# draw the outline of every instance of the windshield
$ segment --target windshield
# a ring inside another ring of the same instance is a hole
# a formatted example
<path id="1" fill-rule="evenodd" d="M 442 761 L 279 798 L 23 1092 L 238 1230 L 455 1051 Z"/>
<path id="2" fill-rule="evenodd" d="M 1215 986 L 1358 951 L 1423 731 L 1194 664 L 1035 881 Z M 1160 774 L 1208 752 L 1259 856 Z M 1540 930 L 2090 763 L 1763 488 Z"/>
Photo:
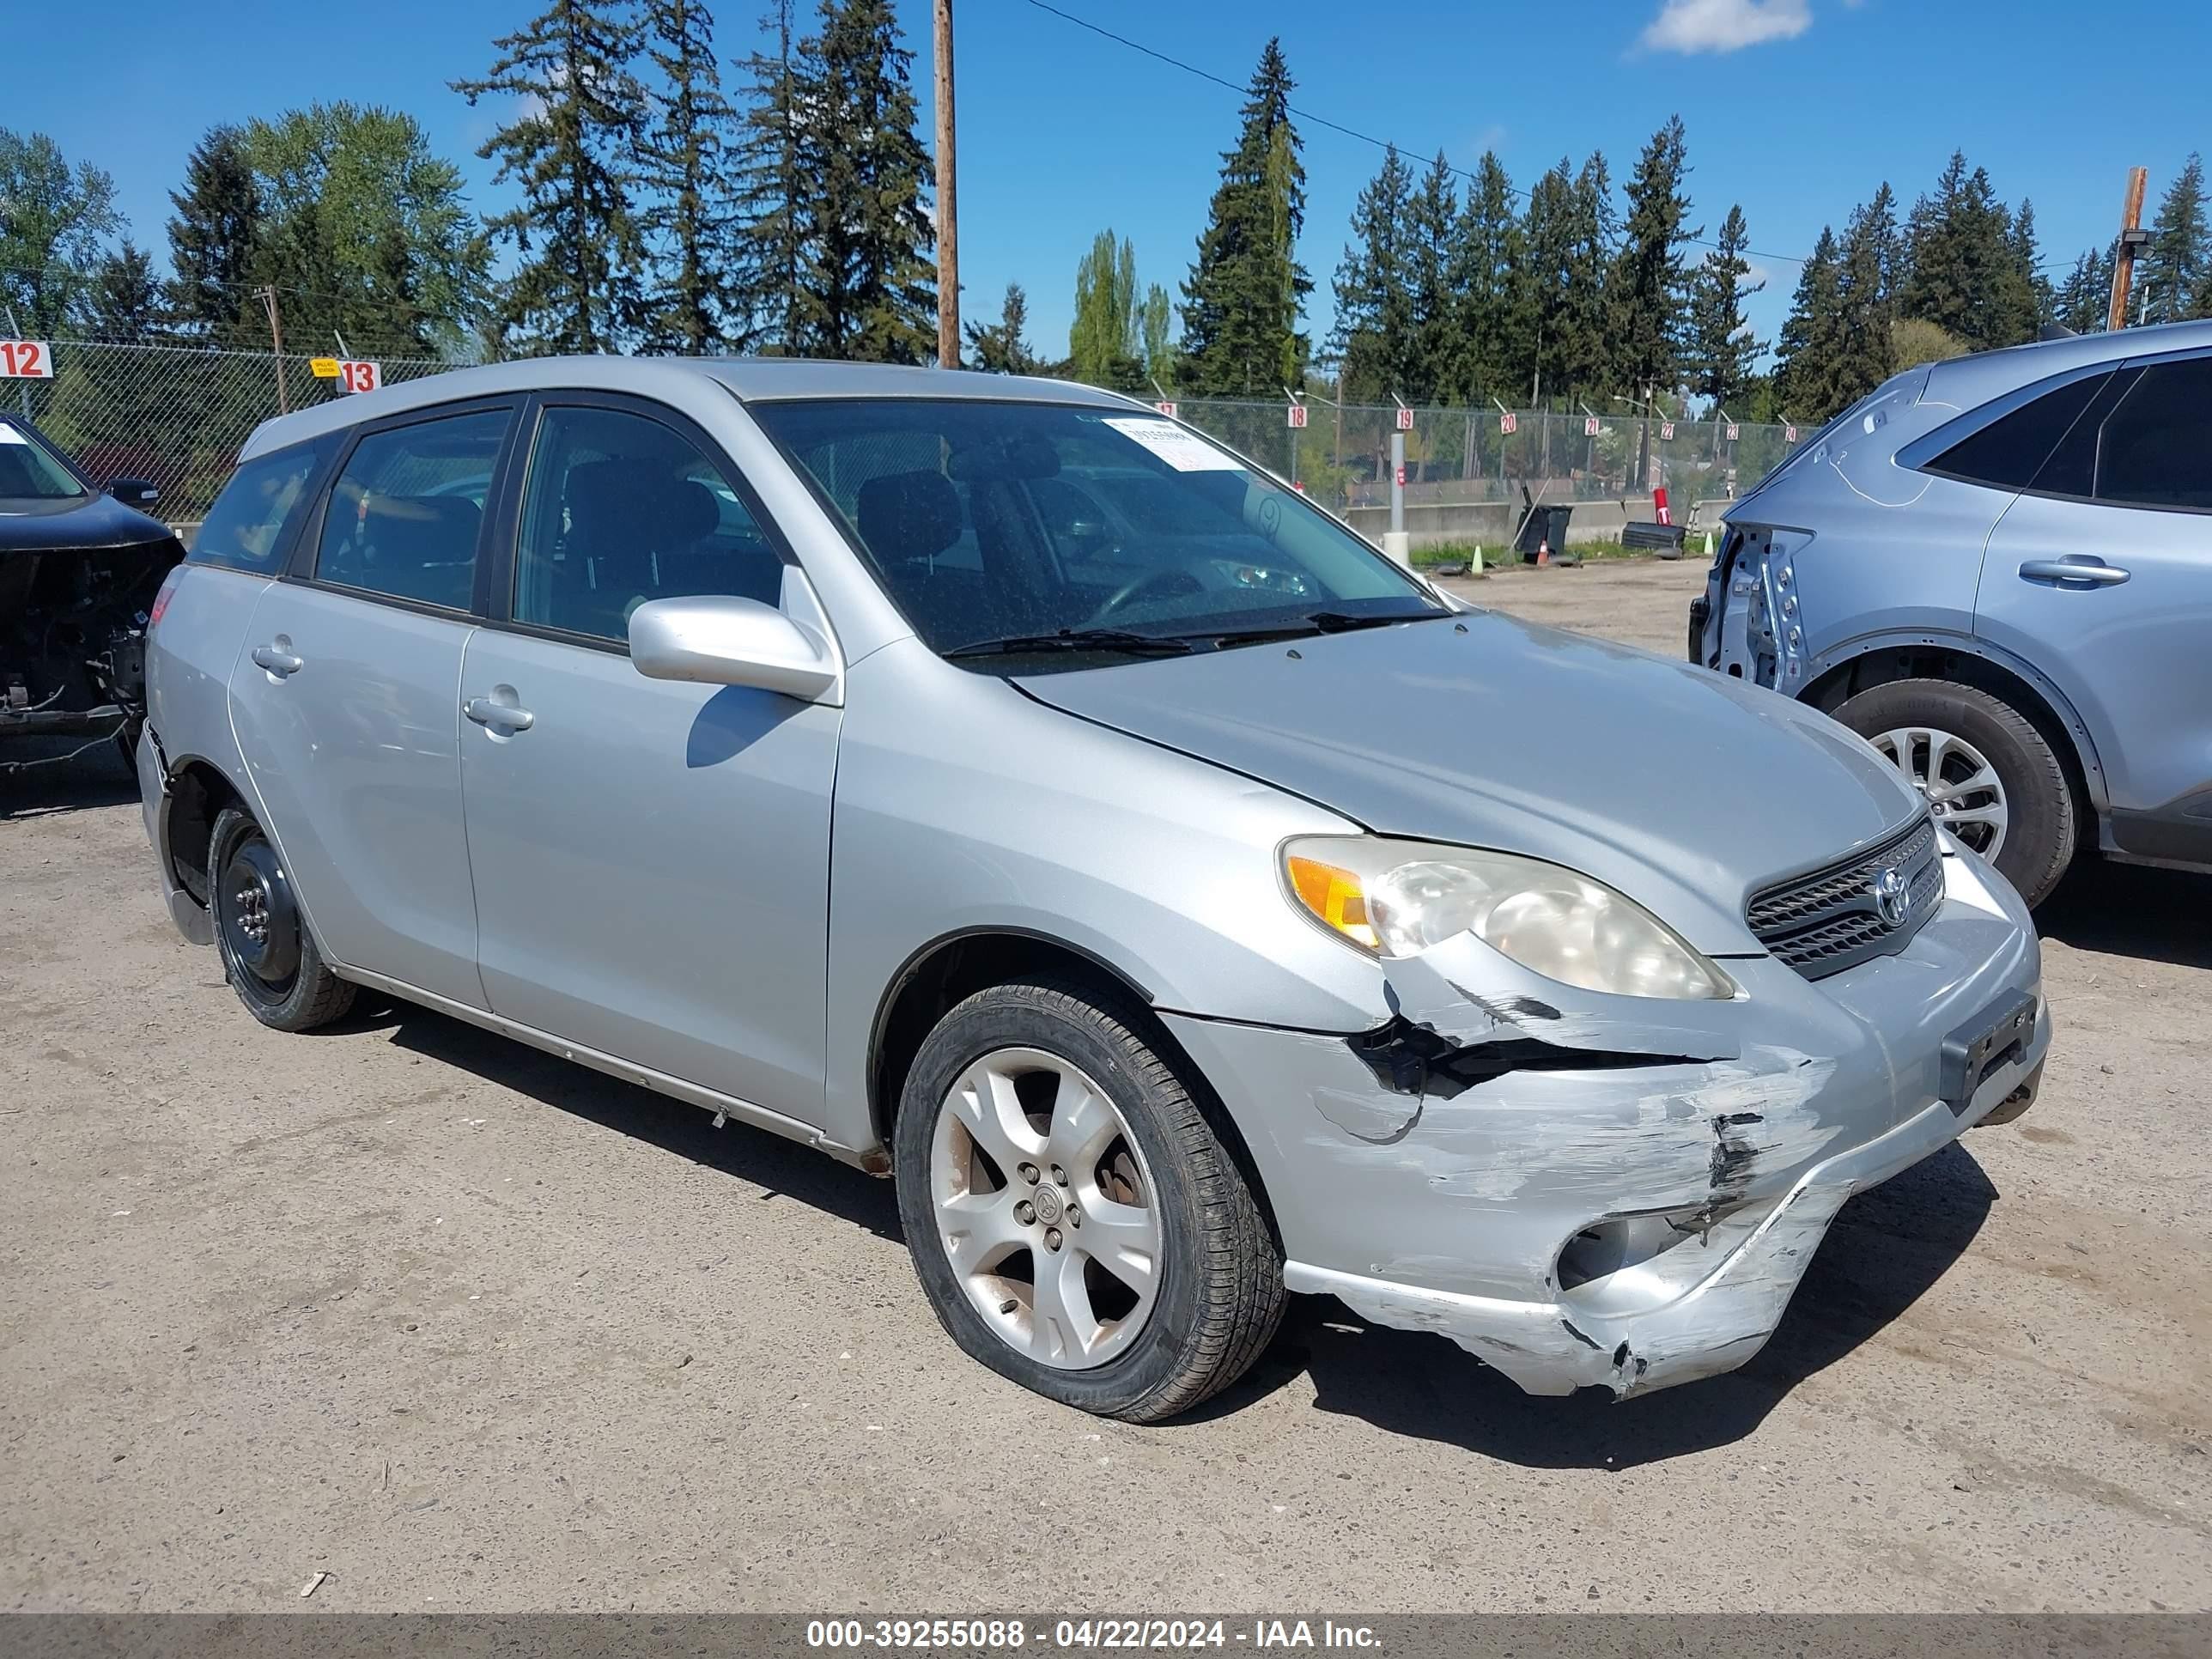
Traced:
<path id="1" fill-rule="evenodd" d="M 75 476 L 25 427 L 0 416 L 0 499 L 56 500 L 74 498 L 88 493 Z"/>
<path id="2" fill-rule="evenodd" d="M 1160 641 L 1215 649 L 1248 639 L 1449 614 L 1425 588 L 1304 498 L 1179 423 L 1137 410 L 963 399 L 857 399 L 753 403 L 749 409 L 842 517 L 882 585 L 927 645 L 961 659 L 1034 653 L 1038 668 L 1094 666 L 1097 659 L 1164 654 Z"/>

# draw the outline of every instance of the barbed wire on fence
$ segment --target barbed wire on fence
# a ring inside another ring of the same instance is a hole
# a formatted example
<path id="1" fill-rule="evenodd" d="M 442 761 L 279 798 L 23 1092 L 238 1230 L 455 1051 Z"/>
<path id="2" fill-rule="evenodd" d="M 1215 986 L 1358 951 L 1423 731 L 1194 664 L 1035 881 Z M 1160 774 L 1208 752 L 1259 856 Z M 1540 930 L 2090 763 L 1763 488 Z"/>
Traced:
<path id="1" fill-rule="evenodd" d="M 194 520 L 206 510 L 253 428 L 275 416 L 348 395 L 340 382 L 313 374 L 314 356 L 189 343 L 76 339 L 51 340 L 51 378 L 0 380 L 0 411 L 26 415 L 96 479 L 145 478 L 161 489 L 163 513 L 176 520 Z M 1407 499 L 1410 505 L 1516 502 L 1522 488 L 1551 502 L 1620 498 L 1664 485 L 1681 501 L 1741 493 L 1772 469 L 1805 434 L 1788 426 L 1532 410 L 1416 406 L 1406 439 Z M 1282 400 L 1178 398 L 1179 417 L 1304 488 L 1316 500 L 1347 510 L 1388 502 L 1397 407 L 1305 401 L 1304 426 L 1294 428 Z M 353 341 L 355 356 L 376 361 L 383 382 L 398 383 L 463 366 L 405 350 L 380 356 L 374 344 Z"/>

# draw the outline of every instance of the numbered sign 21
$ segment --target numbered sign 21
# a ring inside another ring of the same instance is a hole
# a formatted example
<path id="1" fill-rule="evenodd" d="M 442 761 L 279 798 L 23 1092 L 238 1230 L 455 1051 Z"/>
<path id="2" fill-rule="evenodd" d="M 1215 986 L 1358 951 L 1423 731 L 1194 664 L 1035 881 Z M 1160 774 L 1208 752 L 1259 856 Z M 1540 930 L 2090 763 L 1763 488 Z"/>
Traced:
<path id="1" fill-rule="evenodd" d="M 1595 416 L 1588 416 L 1585 421 L 1584 430 L 1586 437 L 1594 438 L 1600 435 L 1601 425 L 1599 418 Z"/>
<path id="2" fill-rule="evenodd" d="M 52 379 L 53 374 L 51 348 L 46 343 L 40 341 L 0 339 L 0 378 L 27 378 Z"/>
<path id="3" fill-rule="evenodd" d="M 341 360 L 338 363 L 338 381 L 343 391 L 348 394 L 369 392 L 379 389 L 381 384 L 380 364 L 374 361 Z"/>

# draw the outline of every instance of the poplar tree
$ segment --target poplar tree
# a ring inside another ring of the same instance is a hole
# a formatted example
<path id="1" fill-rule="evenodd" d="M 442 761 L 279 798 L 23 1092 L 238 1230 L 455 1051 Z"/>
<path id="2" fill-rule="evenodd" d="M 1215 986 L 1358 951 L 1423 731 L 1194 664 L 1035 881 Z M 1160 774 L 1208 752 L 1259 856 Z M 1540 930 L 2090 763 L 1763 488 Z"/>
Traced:
<path id="1" fill-rule="evenodd" d="M 1750 282 L 1747 224 L 1740 205 L 1732 205 L 1720 227 L 1715 247 L 1705 257 L 1692 279 L 1688 325 L 1691 390 L 1719 408 L 1743 398 L 1756 374 L 1756 364 L 1767 348 L 1757 339 L 1744 313 L 1744 301 L 1765 289 L 1764 282 Z"/>
<path id="2" fill-rule="evenodd" d="M 1117 242 L 1111 228 L 1101 231 L 1079 264 L 1076 278 L 1074 311 L 1069 341 L 1071 371 L 1074 379 L 1121 391 L 1142 391 L 1145 382 L 1141 311 L 1133 245 L 1125 238 Z"/>
<path id="3" fill-rule="evenodd" d="M 520 256 L 498 298 L 498 321 L 531 350 L 589 353 L 617 349 L 635 337 L 646 318 L 641 284 L 645 252 L 641 222 L 629 193 L 637 181 L 632 157 L 645 120 L 643 95 L 634 71 L 642 32 L 626 8 L 605 0 L 551 0 L 548 9 L 516 32 L 493 41 L 499 56 L 483 77 L 452 83 L 473 105 L 488 94 L 515 97 L 521 106 L 477 152 L 499 162 L 495 182 L 519 186 L 518 205 L 490 221 L 487 228 Z"/>
<path id="4" fill-rule="evenodd" d="M 640 217 L 651 248 L 653 276 L 647 300 L 648 343 L 695 356 L 721 349 L 744 332 L 733 313 L 734 217 L 729 154 L 736 116 L 721 91 L 711 13 L 700 0 L 647 0 L 645 20 L 647 56 L 659 71 L 659 83 L 647 94 L 651 118 L 638 144 L 640 181 L 655 198 Z"/>
<path id="5" fill-rule="evenodd" d="M 1223 155 L 1223 167 L 1189 277 L 1182 285 L 1183 383 L 1193 393 L 1273 398 L 1302 380 L 1310 344 L 1298 326 L 1311 281 L 1294 252 L 1304 216 L 1304 173 L 1287 100 L 1294 86 L 1277 40 L 1268 40 L 1249 87 L 1237 146 Z"/>

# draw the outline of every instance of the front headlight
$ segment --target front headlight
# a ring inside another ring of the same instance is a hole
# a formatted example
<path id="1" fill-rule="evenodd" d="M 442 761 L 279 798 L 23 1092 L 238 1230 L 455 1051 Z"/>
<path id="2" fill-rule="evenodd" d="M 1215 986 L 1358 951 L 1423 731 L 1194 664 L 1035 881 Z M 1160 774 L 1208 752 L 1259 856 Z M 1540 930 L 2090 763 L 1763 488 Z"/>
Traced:
<path id="1" fill-rule="evenodd" d="M 1286 888 L 1303 908 L 1340 938 L 1383 959 L 1409 957 L 1468 931 L 1529 970 L 1568 985 L 1607 994 L 1672 999 L 1728 999 L 1736 988 L 1721 970 L 1640 905 L 1602 884 L 1557 865 L 1510 854 L 1431 843 L 1370 837 L 1312 837 L 1290 841 L 1281 850 Z"/>

